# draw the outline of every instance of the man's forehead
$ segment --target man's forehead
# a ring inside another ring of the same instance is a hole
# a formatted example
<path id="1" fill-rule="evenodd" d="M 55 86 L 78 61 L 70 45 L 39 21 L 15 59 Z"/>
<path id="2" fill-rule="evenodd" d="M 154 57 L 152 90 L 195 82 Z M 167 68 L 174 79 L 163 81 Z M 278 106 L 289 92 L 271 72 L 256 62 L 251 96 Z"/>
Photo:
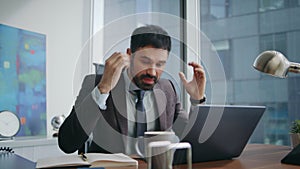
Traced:
<path id="1" fill-rule="evenodd" d="M 135 53 L 134 52 L 135 56 L 139 57 L 148 58 L 152 60 L 153 59 L 158 60 L 156 59 L 161 60 L 166 60 L 168 56 L 168 51 L 163 49 L 155 48 L 144 48 L 137 50 Z"/>
<path id="2" fill-rule="evenodd" d="M 142 47 L 144 48 L 140 48 L 134 53 L 138 53 L 151 52 L 163 53 L 167 53 L 169 52 L 165 49 L 150 47 Z"/>

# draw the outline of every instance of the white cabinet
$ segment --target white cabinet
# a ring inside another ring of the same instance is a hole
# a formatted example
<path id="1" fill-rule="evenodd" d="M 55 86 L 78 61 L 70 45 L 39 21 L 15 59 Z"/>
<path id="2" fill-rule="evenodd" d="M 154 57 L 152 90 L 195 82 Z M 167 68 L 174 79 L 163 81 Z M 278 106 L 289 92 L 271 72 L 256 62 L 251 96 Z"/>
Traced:
<path id="1" fill-rule="evenodd" d="M 13 140 L 10 140 L 0 141 L 0 147 L 9 147 L 13 148 L 14 152 L 19 155 L 23 157 L 32 161 L 36 162 L 38 158 L 51 157 L 64 154 L 66 153 L 62 152 L 58 146 L 58 143 L 57 138 L 17 138 Z M 76 151 L 75 154 L 77 153 Z"/>

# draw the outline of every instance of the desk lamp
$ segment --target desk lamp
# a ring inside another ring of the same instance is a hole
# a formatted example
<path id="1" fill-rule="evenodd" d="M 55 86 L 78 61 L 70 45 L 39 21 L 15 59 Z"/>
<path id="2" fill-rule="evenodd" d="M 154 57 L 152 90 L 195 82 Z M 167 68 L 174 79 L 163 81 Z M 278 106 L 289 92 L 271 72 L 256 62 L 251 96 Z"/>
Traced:
<path id="1" fill-rule="evenodd" d="M 293 62 L 289 62 L 283 54 L 277 51 L 265 51 L 258 55 L 253 64 L 253 67 L 259 71 L 276 77 L 285 78 L 287 77 L 288 72 L 299 73 L 300 73 L 300 64 L 298 63 Z"/>
<path id="2" fill-rule="evenodd" d="M 300 65 L 299 63 L 289 62 L 285 56 L 281 53 L 277 51 L 265 51 L 258 55 L 253 64 L 253 67 L 259 71 L 276 77 L 285 78 L 287 77 L 288 72 L 299 73 L 300 73 Z M 281 160 L 282 163 L 298 165 L 300 165 L 300 145 L 298 145 Z"/>

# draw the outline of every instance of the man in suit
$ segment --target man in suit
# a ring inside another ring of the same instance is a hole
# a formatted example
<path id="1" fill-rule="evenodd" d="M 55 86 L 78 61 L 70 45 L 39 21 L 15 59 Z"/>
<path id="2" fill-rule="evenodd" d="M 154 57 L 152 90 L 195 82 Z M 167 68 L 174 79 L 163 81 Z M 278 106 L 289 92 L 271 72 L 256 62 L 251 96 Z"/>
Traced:
<path id="1" fill-rule="evenodd" d="M 121 152 L 131 155 L 136 153 L 134 145 L 138 136 L 136 131 L 142 128 L 148 131 L 160 131 L 173 130 L 180 135 L 180 131 L 175 130 L 184 128 L 184 122 L 188 117 L 188 113 L 182 109 L 178 96 L 175 90 L 174 86 L 170 80 L 160 78 L 164 70 L 171 48 L 171 39 L 167 32 L 159 26 L 152 25 L 148 25 L 135 29 L 131 36 L 130 46 L 125 53 L 117 52 L 113 53 L 105 62 L 105 67 L 102 75 L 89 75 L 85 77 L 81 89 L 70 114 L 66 119 L 60 128 L 58 139 L 60 148 L 66 153 L 81 152 L 91 152 L 114 153 Z M 206 100 L 204 95 L 206 79 L 205 73 L 201 65 L 194 62 L 187 64 L 192 67 L 194 75 L 192 81 L 187 81 L 184 74 L 180 71 L 179 75 L 188 94 L 192 103 L 190 110 L 197 111 L 197 105 L 202 103 Z M 137 93 L 143 90 L 143 110 L 145 113 L 144 122 L 138 122 L 136 106 L 138 98 Z M 138 124 L 144 124 L 143 127 L 138 127 Z"/>

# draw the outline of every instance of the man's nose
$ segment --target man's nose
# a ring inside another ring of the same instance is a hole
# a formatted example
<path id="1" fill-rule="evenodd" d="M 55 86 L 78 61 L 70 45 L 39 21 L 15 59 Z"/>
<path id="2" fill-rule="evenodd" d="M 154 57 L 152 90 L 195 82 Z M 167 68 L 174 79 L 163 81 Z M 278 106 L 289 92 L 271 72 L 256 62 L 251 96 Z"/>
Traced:
<path id="1" fill-rule="evenodd" d="M 156 68 L 152 67 L 147 69 L 147 74 L 148 74 L 152 76 L 156 76 Z"/>

